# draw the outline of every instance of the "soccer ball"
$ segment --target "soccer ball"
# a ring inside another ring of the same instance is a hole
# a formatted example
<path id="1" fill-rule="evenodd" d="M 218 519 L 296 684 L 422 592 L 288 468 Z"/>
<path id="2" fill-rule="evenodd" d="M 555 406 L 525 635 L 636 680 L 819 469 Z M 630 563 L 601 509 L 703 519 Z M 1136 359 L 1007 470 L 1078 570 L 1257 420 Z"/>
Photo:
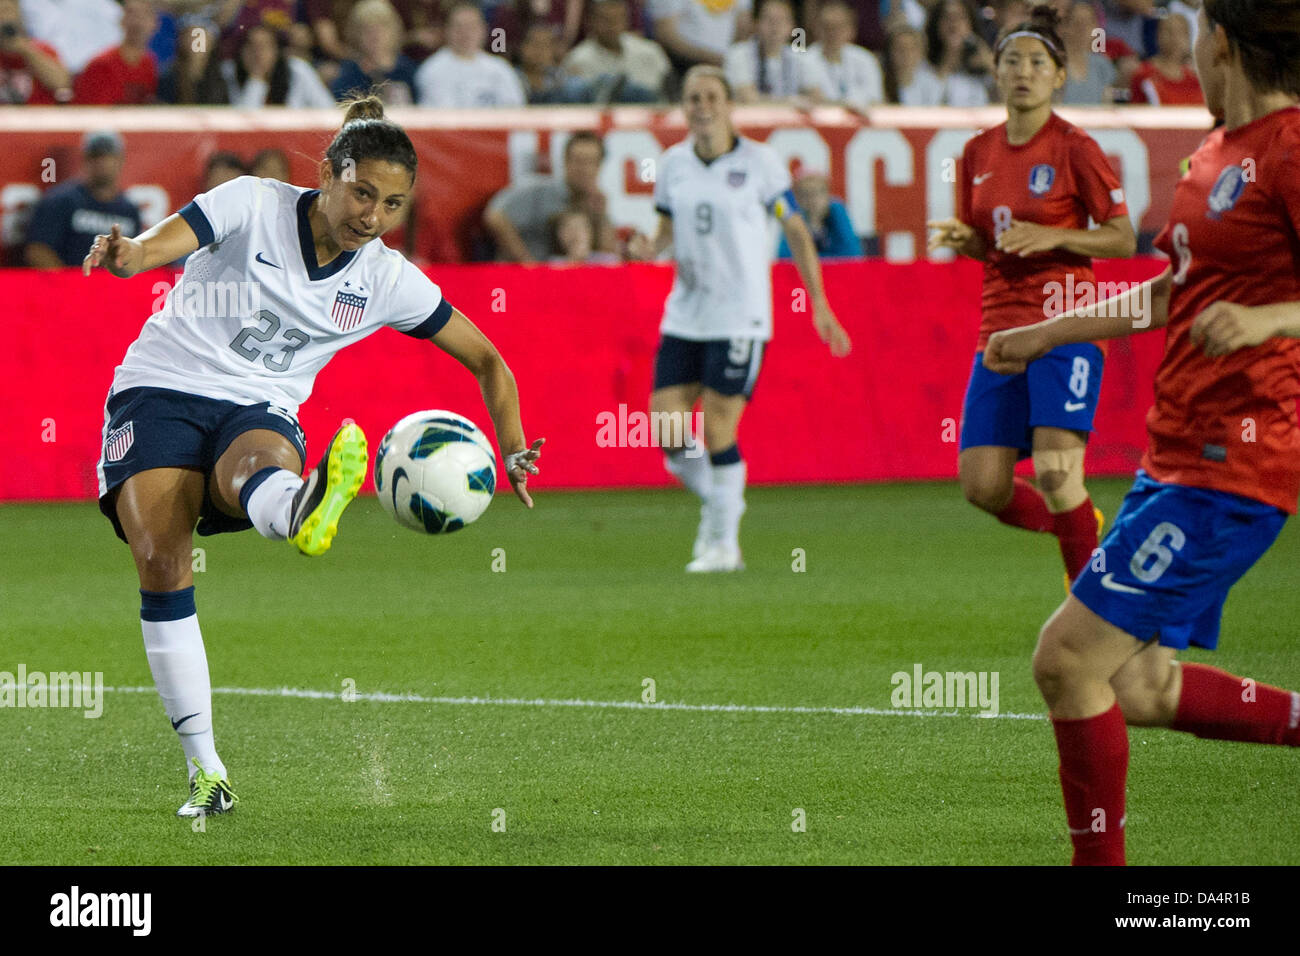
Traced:
<path id="1" fill-rule="evenodd" d="M 495 456 L 491 445 L 481 430 L 469 419 L 446 410 L 426 410 L 408 415 L 395 424 L 379 443 L 374 466 L 375 485 L 381 506 L 402 526 L 430 534 L 451 533 L 475 521 L 491 503 L 496 483 Z"/>

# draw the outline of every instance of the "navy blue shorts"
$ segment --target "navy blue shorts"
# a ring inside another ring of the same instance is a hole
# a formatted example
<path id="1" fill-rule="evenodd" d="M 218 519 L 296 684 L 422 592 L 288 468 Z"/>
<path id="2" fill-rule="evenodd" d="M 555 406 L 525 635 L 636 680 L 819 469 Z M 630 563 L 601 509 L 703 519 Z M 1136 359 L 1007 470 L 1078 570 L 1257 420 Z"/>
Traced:
<path id="1" fill-rule="evenodd" d="M 1094 613 L 1142 641 L 1158 638 L 1160 645 L 1183 650 L 1191 644 L 1210 650 L 1217 647 L 1223 605 L 1230 588 L 1273 545 L 1288 515 L 1276 507 L 1249 498 L 1215 490 L 1158 482 L 1141 470 L 1112 527 L 1088 567 L 1077 577 L 1071 592 Z"/>
<path id="2" fill-rule="evenodd" d="M 1090 342 L 1057 347 L 1029 364 L 1022 374 L 1002 375 L 989 370 L 982 365 L 982 351 L 976 354 L 963 406 L 960 449 L 984 445 L 1018 448 L 1022 459 L 1032 454 L 1032 428 L 1043 426 L 1091 433 L 1101 383 L 1104 358 L 1099 348 Z"/>
<path id="3" fill-rule="evenodd" d="M 700 384 L 722 395 L 743 395 L 748 399 L 752 395 L 762 363 L 766 342 L 760 339 L 742 338 L 698 341 L 663 335 L 655 361 L 653 389 L 688 384 Z"/>
<path id="4" fill-rule="evenodd" d="M 132 475 L 150 469 L 169 467 L 189 468 L 203 472 L 207 480 L 197 532 L 202 535 L 241 531 L 253 527 L 250 521 L 225 514 L 212 504 L 208 484 L 217 461 L 239 434 L 256 429 L 268 429 L 283 435 L 293 444 L 305 464 L 306 456 L 304 435 L 292 413 L 266 402 L 251 406 L 155 387 L 134 387 L 115 394 L 110 391 L 105 410 L 104 440 L 98 467 L 100 509 L 112 523 L 119 538 L 127 541 L 116 512 L 117 488 Z"/>

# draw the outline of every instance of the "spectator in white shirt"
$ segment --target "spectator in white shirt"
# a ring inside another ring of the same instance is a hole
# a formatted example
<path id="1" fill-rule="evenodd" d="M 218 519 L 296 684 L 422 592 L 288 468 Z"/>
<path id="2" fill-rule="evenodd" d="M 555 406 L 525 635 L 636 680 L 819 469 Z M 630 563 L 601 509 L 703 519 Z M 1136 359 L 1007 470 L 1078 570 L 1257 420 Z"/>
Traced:
<path id="1" fill-rule="evenodd" d="M 490 54 L 483 49 L 487 38 L 486 21 L 479 7 L 474 3 L 458 2 L 448 12 L 446 22 L 447 44 L 423 62 L 415 74 L 417 101 L 422 106 L 465 108 L 524 106 L 526 99 L 521 83 L 509 61 L 503 57 Z"/>
<path id="2" fill-rule="evenodd" d="M 594 0 L 590 7 L 587 38 L 567 54 L 561 65 L 565 71 L 591 84 L 596 102 L 654 102 L 662 99 L 664 83 L 671 71 L 671 65 L 665 52 L 657 43 L 628 30 L 629 16 L 627 0 Z"/>
<path id="3" fill-rule="evenodd" d="M 246 108 L 283 105 L 292 108 L 334 108 L 337 102 L 309 63 L 286 54 L 276 33 L 268 27 L 259 24 L 251 27 L 244 33 L 236 60 L 221 63 L 221 73 L 227 85 L 230 106 Z"/>
<path id="4" fill-rule="evenodd" d="M 788 100 L 803 96 L 815 101 L 821 100 L 829 83 L 820 68 L 820 60 L 811 56 L 803 49 L 796 51 L 793 46 L 795 20 L 790 0 L 762 0 L 757 19 L 755 39 L 732 44 L 725 57 L 724 71 L 733 91 L 733 101 L 739 105 L 761 101 Z"/>
<path id="5" fill-rule="evenodd" d="M 918 29 L 906 25 L 891 30 L 888 34 L 885 47 L 885 81 L 887 102 L 910 106 L 937 106 L 943 103 L 945 88 L 943 83 L 925 61 L 923 36 Z"/>
<path id="6" fill-rule="evenodd" d="M 649 0 L 648 10 L 652 25 L 651 36 L 663 46 L 675 68 L 682 73 L 692 65 L 701 64 L 723 66 L 726 53 L 732 43 L 749 37 L 753 31 L 752 0 Z"/>
<path id="7" fill-rule="evenodd" d="M 56 51 L 63 66 L 75 76 L 98 54 L 121 44 L 123 37 L 121 5 L 113 0 L 21 0 L 21 12 L 28 36 L 47 44 Z"/>
<path id="8" fill-rule="evenodd" d="M 857 109 L 861 109 L 884 102 L 884 87 L 881 67 L 875 55 L 868 50 L 851 42 L 857 31 L 857 17 L 853 8 L 844 0 L 827 0 L 821 5 L 818 15 L 820 41 L 809 48 L 809 56 L 818 62 L 818 67 L 826 82 L 825 95 L 827 100 Z"/>

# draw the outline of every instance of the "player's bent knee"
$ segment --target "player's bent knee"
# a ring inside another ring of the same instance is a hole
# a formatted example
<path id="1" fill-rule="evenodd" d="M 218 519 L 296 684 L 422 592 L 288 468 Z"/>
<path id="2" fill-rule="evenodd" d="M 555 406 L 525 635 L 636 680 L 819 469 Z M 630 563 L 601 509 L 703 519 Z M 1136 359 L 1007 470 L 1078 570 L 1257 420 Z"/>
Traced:
<path id="1" fill-rule="evenodd" d="M 1065 484 L 1068 479 L 1068 473 L 1057 470 L 1042 471 L 1036 475 L 1039 490 L 1045 494 L 1057 491 Z"/>
<path id="2" fill-rule="evenodd" d="M 147 539 L 131 544 L 142 589 L 156 591 L 169 591 L 181 589 L 189 585 L 192 574 L 192 550 L 188 544 L 183 546 Z"/>
<path id="3" fill-rule="evenodd" d="M 1037 483 L 1050 510 L 1056 513 L 1072 510 L 1087 500 L 1087 492 L 1084 484 L 1083 449 L 1046 449 L 1034 451 L 1033 458 Z"/>
<path id="4" fill-rule="evenodd" d="M 1058 615 L 1048 621 L 1041 630 L 1032 661 L 1033 677 L 1045 700 L 1051 705 L 1059 696 L 1064 686 L 1077 679 L 1083 663 L 1082 658 L 1070 644 L 1066 627 L 1061 624 Z"/>
<path id="5" fill-rule="evenodd" d="M 998 514 L 1006 508 L 1012 496 L 1013 486 L 1011 481 L 973 479 L 963 477 L 961 484 L 964 497 L 971 504 L 991 514 Z"/>

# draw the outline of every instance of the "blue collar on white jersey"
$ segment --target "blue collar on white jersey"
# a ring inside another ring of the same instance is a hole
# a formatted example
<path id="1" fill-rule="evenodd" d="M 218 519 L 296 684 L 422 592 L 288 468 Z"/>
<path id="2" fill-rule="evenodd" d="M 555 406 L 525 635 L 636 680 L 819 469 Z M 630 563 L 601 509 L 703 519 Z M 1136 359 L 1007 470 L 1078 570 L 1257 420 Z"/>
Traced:
<path id="1" fill-rule="evenodd" d="M 356 255 L 356 251 L 345 251 L 323 267 L 318 265 L 315 253 L 314 242 L 309 219 L 309 212 L 312 202 L 319 194 L 320 190 L 309 190 L 301 195 L 297 203 L 298 229 L 302 258 L 310 279 L 314 281 L 333 276 L 347 266 Z"/>

